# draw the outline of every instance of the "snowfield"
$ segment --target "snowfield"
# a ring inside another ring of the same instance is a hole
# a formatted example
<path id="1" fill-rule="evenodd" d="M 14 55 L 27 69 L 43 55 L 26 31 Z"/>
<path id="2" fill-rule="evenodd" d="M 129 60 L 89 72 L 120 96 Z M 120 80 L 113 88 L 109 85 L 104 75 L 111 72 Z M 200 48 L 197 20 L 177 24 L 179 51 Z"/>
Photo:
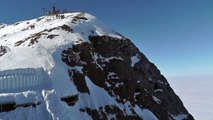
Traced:
<path id="1" fill-rule="evenodd" d="M 45 70 L 50 71 L 58 61 L 55 61 L 53 57 L 59 53 L 56 51 L 60 49 L 57 48 L 66 48 L 67 45 L 73 44 L 77 44 L 83 41 L 88 41 L 88 37 L 92 31 L 93 35 L 106 35 L 120 38 L 122 37 L 118 35 L 110 29 L 108 28 L 93 16 L 85 13 L 84 16 L 89 20 L 85 21 L 80 21 L 77 23 L 73 22 L 74 16 L 79 16 L 83 13 L 65 13 L 65 19 L 56 19 L 55 16 L 44 16 L 36 19 L 25 21 L 18 22 L 13 25 L 8 25 L 5 27 L 0 29 L 0 45 L 4 46 L 8 48 L 8 53 L 1 57 L 0 58 L 0 71 L 4 70 L 20 68 L 37 68 L 41 67 L 47 69 Z M 69 27 L 74 31 L 74 33 L 70 33 L 69 30 L 63 30 Z M 28 27 L 32 25 L 36 26 L 33 30 Z M 31 38 L 35 39 L 35 41 L 29 40 Z M 53 37 L 51 40 L 51 35 Z M 22 55 L 22 57 L 19 56 Z M 7 61 L 10 60 L 10 62 Z"/>
<path id="2" fill-rule="evenodd" d="M 212 90 L 213 84 L 213 75 L 202 76 L 194 75 L 196 76 L 169 77 L 168 78 L 170 84 L 174 90 L 179 96 L 182 100 L 185 106 L 194 117 L 197 120 L 212 120 L 213 118 L 213 88 Z"/>
<path id="3" fill-rule="evenodd" d="M 125 110 L 131 114 L 130 106 L 133 106 L 129 103 L 125 103 L 127 108 L 123 108 L 124 106 L 115 101 L 103 88 L 99 88 L 91 82 L 88 77 L 85 77 L 86 83 L 90 90 L 90 95 L 81 93 L 78 92 L 74 84 L 69 78 L 67 65 L 62 62 L 61 57 L 61 52 L 74 44 L 78 44 L 84 41 L 89 42 L 88 37 L 90 35 L 98 35 L 100 36 L 105 35 L 119 38 L 123 37 L 107 27 L 93 16 L 85 13 L 75 12 L 77 13 L 66 13 L 64 19 L 57 19 L 55 15 L 45 16 L 36 19 L 18 22 L 12 25 L 0 25 L 0 43 L 1 47 L 0 52 L 0 113 L 0 119 L 5 120 L 60 120 L 81 120 L 85 119 L 88 120 L 92 118 L 84 112 L 79 111 L 80 108 L 86 108 L 86 107 L 99 109 L 99 107 L 106 105 L 116 105 Z M 147 109 L 141 110 L 137 105 L 133 108 L 140 116 L 148 120 L 157 120 L 157 117 L 152 112 Z M 65 102 L 61 101 L 62 97 L 78 95 L 79 100 L 73 107 L 69 107 Z M 1 112 L 5 104 L 11 107 L 12 111 L 5 112 Z M 132 66 L 139 61 L 138 60 L 137 56 L 132 56 Z M 83 69 L 80 67 L 71 68 L 81 73 Z M 108 61 L 112 58 L 104 58 L 103 56 L 102 61 Z M 102 98 L 102 101 L 97 101 L 96 97 Z M 34 26 L 36 28 L 31 28 L 30 26 Z M 77 16 L 79 18 L 76 23 Z M 111 74 L 112 76 L 116 74 Z"/>

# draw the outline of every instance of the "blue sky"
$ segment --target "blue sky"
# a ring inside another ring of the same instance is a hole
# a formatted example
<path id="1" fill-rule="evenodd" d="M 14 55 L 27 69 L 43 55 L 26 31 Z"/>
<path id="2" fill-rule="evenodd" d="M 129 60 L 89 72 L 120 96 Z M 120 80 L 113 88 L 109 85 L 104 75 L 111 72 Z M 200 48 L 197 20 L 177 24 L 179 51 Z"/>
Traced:
<path id="1" fill-rule="evenodd" d="M 213 4 L 213 0 L 135 0 L 133 1 L 127 0 L 52 0 L 0 0 L 0 23 L 12 23 L 23 20 L 34 18 L 43 15 L 42 7 L 43 8 L 49 9 L 53 3 L 61 9 L 76 10 L 80 10 L 88 12 L 94 15 L 115 30 L 131 39 L 142 52 L 153 62 L 154 62 L 165 76 L 194 75 L 198 75 L 213 74 Z"/>

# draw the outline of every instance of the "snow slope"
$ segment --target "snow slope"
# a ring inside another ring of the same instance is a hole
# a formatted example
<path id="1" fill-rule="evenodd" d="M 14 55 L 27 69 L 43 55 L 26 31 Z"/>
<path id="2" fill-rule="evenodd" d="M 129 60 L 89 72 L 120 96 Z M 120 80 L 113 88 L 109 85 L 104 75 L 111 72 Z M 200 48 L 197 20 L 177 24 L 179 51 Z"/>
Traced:
<path id="1" fill-rule="evenodd" d="M 8 112 L 0 112 L 0 119 L 25 120 L 25 119 L 42 120 L 68 120 L 70 119 L 75 120 L 92 119 L 89 115 L 84 112 L 76 111 L 83 107 L 87 109 L 87 107 L 99 109 L 99 107 L 106 105 L 114 105 L 119 106 L 119 108 L 125 109 L 127 114 L 132 114 L 131 109 L 125 106 L 132 106 L 129 102 L 124 106 L 115 101 L 104 89 L 98 87 L 91 82 L 88 77 L 85 77 L 86 83 L 90 90 L 90 95 L 78 92 L 73 82 L 70 81 L 70 78 L 67 72 L 68 68 L 61 60 L 61 55 L 62 51 L 73 45 L 78 44 L 84 41 L 89 42 L 88 37 L 90 35 L 96 35 L 101 36 L 105 35 L 117 38 L 123 38 L 112 30 L 107 27 L 93 16 L 85 13 L 76 12 L 74 13 L 66 13 L 64 19 L 58 19 L 55 15 L 43 16 L 39 18 L 20 22 L 10 25 L 1 25 L 0 30 L 0 46 L 1 44 L 0 55 L 0 106 L 9 102 L 14 102 L 18 105 L 39 102 L 41 103 L 35 107 L 29 106 L 25 108 L 23 107 L 17 107 L 13 110 Z M 143 118 L 151 120 L 157 120 L 157 117 L 152 112 L 147 109 L 140 110 L 138 106 L 134 106 L 134 111 Z M 79 96 L 79 100 L 73 107 L 69 107 L 66 103 L 59 100 L 63 97 L 77 95 Z M 73 67 L 74 70 L 82 72 L 82 67 Z M 39 85 L 44 81 L 48 81 L 46 86 L 42 87 Z M 133 65 L 138 61 L 136 57 L 133 57 Z M 96 97 L 103 98 L 102 101 L 96 99 Z M 36 89 L 31 89 L 33 85 Z M 108 59 L 101 58 L 107 61 Z M 23 89 L 24 87 L 30 89 Z"/>
<path id="2" fill-rule="evenodd" d="M 46 69 L 48 72 L 52 69 L 57 61 L 54 60 L 53 55 L 57 48 L 64 47 L 71 44 L 77 44 L 82 41 L 88 41 L 88 37 L 92 30 L 94 35 L 108 35 L 110 36 L 121 37 L 115 33 L 100 22 L 93 16 L 86 14 L 82 14 L 89 20 L 85 21 L 80 21 L 76 24 L 73 22 L 74 16 L 78 16 L 83 13 L 65 13 L 65 19 L 56 19 L 55 16 L 44 16 L 36 19 L 25 21 L 18 22 L 13 25 L 8 26 L 0 29 L 0 43 L 1 45 L 9 47 L 9 53 L 4 56 L 0 58 L 1 66 L 0 71 L 4 70 L 20 68 L 37 68 L 41 67 Z M 64 25 L 70 26 L 74 33 L 71 33 L 57 28 Z M 29 38 L 30 37 L 35 39 L 38 35 L 39 37 L 37 41 L 40 41 L 35 45 L 31 45 Z M 47 39 L 48 35 L 56 35 L 55 39 Z M 21 45 L 17 46 L 17 42 L 24 41 Z M 35 29 L 28 28 L 34 24 Z M 22 53 L 22 57 L 18 56 Z M 32 52 L 34 54 L 28 54 Z M 7 61 L 10 60 L 10 62 Z M 37 33 L 42 33 L 40 34 Z"/>
<path id="3" fill-rule="evenodd" d="M 212 86 L 213 88 L 213 77 L 212 75 L 200 76 L 197 75 L 193 76 L 186 76 L 170 77 L 168 78 L 169 82 L 174 89 L 176 93 L 180 96 L 184 103 L 184 104 L 186 107 L 192 114 L 195 118 L 197 120 L 212 120 L 213 116 L 213 97 L 212 95 L 213 91 Z"/>

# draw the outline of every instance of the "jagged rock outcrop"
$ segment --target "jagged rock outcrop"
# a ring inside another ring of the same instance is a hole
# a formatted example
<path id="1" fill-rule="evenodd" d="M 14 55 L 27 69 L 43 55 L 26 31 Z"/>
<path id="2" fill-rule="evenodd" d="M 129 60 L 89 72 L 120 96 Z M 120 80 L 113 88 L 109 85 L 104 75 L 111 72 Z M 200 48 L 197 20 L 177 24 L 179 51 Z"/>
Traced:
<path id="1" fill-rule="evenodd" d="M 62 59 L 67 65 L 72 67 L 79 66 L 83 66 L 83 74 L 75 71 L 69 71 L 70 77 L 74 82 L 77 87 L 79 92 L 86 93 L 90 93 L 83 76 L 88 76 L 93 83 L 98 86 L 106 90 L 110 96 L 111 96 L 119 103 L 124 105 L 128 101 L 132 105 L 127 107 L 134 107 L 137 105 L 142 109 L 148 109 L 153 112 L 156 117 L 160 120 L 169 120 L 174 119 L 172 115 L 178 115 L 183 114 L 187 115 L 186 120 L 193 120 L 193 117 L 188 113 L 183 104 L 179 98 L 174 92 L 170 86 L 166 79 L 160 72 L 154 64 L 149 61 L 129 39 L 125 38 L 121 39 L 105 36 L 89 36 L 90 43 L 86 42 L 79 44 L 73 46 L 62 53 Z M 132 108 L 131 115 L 127 115 L 125 112 L 125 109 L 120 109 L 116 106 L 106 106 L 103 108 L 98 109 L 86 108 L 82 108 L 81 111 L 86 112 L 90 115 L 95 119 L 107 119 L 107 114 L 114 114 L 118 120 L 125 119 L 130 120 L 134 119 L 137 120 L 144 119 L 140 117 L 136 113 Z M 132 65 L 132 57 L 136 57 L 138 59 L 137 63 Z M 81 60 L 84 64 L 80 64 Z"/>

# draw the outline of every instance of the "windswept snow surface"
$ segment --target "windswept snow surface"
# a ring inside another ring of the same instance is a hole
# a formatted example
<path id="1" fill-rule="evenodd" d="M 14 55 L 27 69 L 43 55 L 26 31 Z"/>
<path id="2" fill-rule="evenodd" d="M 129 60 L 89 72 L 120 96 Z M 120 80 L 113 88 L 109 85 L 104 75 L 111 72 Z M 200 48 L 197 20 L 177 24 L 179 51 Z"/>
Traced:
<path id="1" fill-rule="evenodd" d="M 86 13 L 77 12 L 73 13 L 66 13 L 64 19 L 57 19 L 55 15 L 45 16 L 40 17 L 36 19 L 18 22 L 12 25 L 8 25 L 5 27 L 0 29 L 0 46 L 6 46 L 9 50 L 2 56 L 0 56 L 0 71 L 17 69 L 24 68 L 43 68 L 49 75 L 51 79 L 53 87 L 59 96 L 67 96 L 71 95 L 76 94 L 76 89 L 74 85 L 70 81 L 70 79 L 67 73 L 68 68 L 61 60 L 61 55 L 62 51 L 72 46 L 72 44 L 78 44 L 84 41 L 89 42 L 88 37 L 90 35 L 106 35 L 121 38 L 121 36 L 116 33 L 112 30 L 108 28 L 101 22 L 93 16 Z M 76 16 L 84 16 L 87 20 L 78 19 L 77 22 L 73 19 L 76 19 Z M 71 32 L 62 29 L 61 26 L 65 26 L 70 28 Z M 57 35 L 51 39 L 47 37 L 50 36 L 49 35 Z M 36 41 L 31 42 L 33 38 L 37 38 Z M 33 29 L 29 28 L 33 25 L 36 27 Z M 17 42 L 22 44 L 17 44 Z"/>
<path id="2" fill-rule="evenodd" d="M 4 70 L 20 68 L 37 68 L 41 67 L 51 71 L 54 67 L 57 62 L 54 58 L 54 54 L 58 48 L 64 47 L 67 45 L 80 43 L 78 42 L 83 41 L 88 41 L 88 36 L 92 34 L 95 35 L 106 35 L 120 38 L 121 36 L 118 35 L 94 17 L 94 16 L 84 13 L 84 16 L 88 19 L 85 21 L 80 21 L 76 23 L 72 22 L 75 16 L 83 13 L 65 13 L 65 19 L 56 19 L 55 16 L 44 16 L 37 19 L 30 20 L 26 21 L 18 22 L 16 24 L 5 27 L 0 29 L 0 45 L 9 47 L 9 51 L 4 56 L 0 57 L 0 71 Z M 64 30 L 57 28 L 64 25 L 68 26 L 75 32 L 68 32 Z M 34 44 L 30 43 L 29 37 L 33 38 L 38 37 Z M 47 38 L 48 35 L 57 35 L 53 39 Z M 17 42 L 21 41 L 25 41 L 23 43 L 17 46 Z M 34 24 L 35 29 L 28 28 Z"/>
<path id="3" fill-rule="evenodd" d="M 54 120 L 58 119 L 63 120 L 74 119 L 72 120 L 87 119 L 91 119 L 88 114 L 76 111 L 76 107 L 79 106 L 69 107 L 65 102 L 61 102 L 60 98 L 66 96 L 70 96 L 78 94 L 78 92 L 73 82 L 71 82 L 68 73 L 68 66 L 61 61 L 61 52 L 75 44 L 78 44 L 84 41 L 89 42 L 88 37 L 90 35 L 106 35 L 119 38 L 122 37 L 107 27 L 93 16 L 86 13 L 76 12 L 74 13 L 66 13 L 64 19 L 57 19 L 55 15 L 43 16 L 36 19 L 18 22 L 11 25 L 0 24 L 0 46 L 1 44 L 0 55 L 0 103 L 3 104 L 14 102 L 17 104 L 21 102 L 24 104 L 32 103 L 38 101 L 42 103 L 34 108 L 29 106 L 25 108 L 19 107 L 9 112 L 0 112 L 0 119 L 24 120 L 28 120 L 32 119 L 37 120 Z M 94 97 L 89 97 L 92 99 L 87 101 L 90 104 L 95 106 Z M 82 16 L 87 19 L 76 19 L 76 16 Z M 77 68 L 73 68 L 81 72 L 81 67 Z M 80 97 L 87 97 L 83 93 Z M 31 28 L 30 26 L 34 26 L 36 28 Z M 42 86 L 47 82 L 46 86 Z M 101 104 L 105 103 L 103 100 Z M 103 96 L 102 93 L 99 94 Z"/>
<path id="4" fill-rule="evenodd" d="M 172 87 L 181 99 L 183 101 L 184 105 L 194 117 L 197 120 L 212 120 L 213 116 L 213 94 L 212 96 L 213 91 L 212 86 L 213 88 L 213 75 L 200 76 L 196 75 L 194 76 L 186 76 L 172 77 L 168 77 L 169 82 Z"/>
<path id="5" fill-rule="evenodd" d="M 90 35 L 97 35 L 101 36 L 105 35 L 119 38 L 123 37 L 107 27 L 93 16 L 86 13 L 75 12 L 77 13 L 66 13 L 64 19 L 59 19 L 54 15 L 44 16 L 36 19 L 18 22 L 12 25 L 0 25 L 0 43 L 1 47 L 0 52 L 0 105 L 3 105 L 12 102 L 16 104 L 25 104 L 39 102 L 39 104 L 34 107 L 30 106 L 26 107 L 18 107 L 11 111 L 7 112 L 0 112 L 0 119 L 7 120 L 71 120 L 88 120 L 92 119 L 87 113 L 79 111 L 79 108 L 84 108 L 88 107 L 97 109 L 102 106 L 109 105 L 115 105 L 126 110 L 127 114 L 131 114 L 131 109 L 126 106 L 131 106 L 130 102 L 125 104 L 126 108 L 121 104 L 117 103 L 115 99 L 110 96 L 105 90 L 93 84 L 89 78 L 85 77 L 87 85 L 90 91 L 90 94 L 83 93 L 79 93 L 76 88 L 68 73 L 68 69 L 73 69 L 82 73 L 82 67 L 68 67 L 66 64 L 62 62 L 61 57 L 62 51 L 82 42 L 85 41 L 89 42 L 88 37 Z M 156 116 L 150 111 L 145 109 L 143 110 L 136 106 L 134 109 L 140 116 L 148 120 L 149 119 L 157 120 Z M 77 94 L 79 99 L 74 106 L 70 107 L 66 103 L 61 101 L 61 97 L 72 96 Z M 123 60 L 122 58 L 118 57 L 105 58 L 101 56 L 99 56 L 104 61 L 108 62 L 113 59 Z M 109 77 L 116 77 L 116 73 L 110 73 Z M 75 20 L 77 16 L 82 16 L 85 18 Z M 133 58 L 133 64 L 137 62 L 137 58 Z M 96 99 L 96 97 L 104 99 L 101 101 Z M 46 83 L 41 88 L 41 84 Z M 32 25 L 36 28 L 31 28 Z"/>

